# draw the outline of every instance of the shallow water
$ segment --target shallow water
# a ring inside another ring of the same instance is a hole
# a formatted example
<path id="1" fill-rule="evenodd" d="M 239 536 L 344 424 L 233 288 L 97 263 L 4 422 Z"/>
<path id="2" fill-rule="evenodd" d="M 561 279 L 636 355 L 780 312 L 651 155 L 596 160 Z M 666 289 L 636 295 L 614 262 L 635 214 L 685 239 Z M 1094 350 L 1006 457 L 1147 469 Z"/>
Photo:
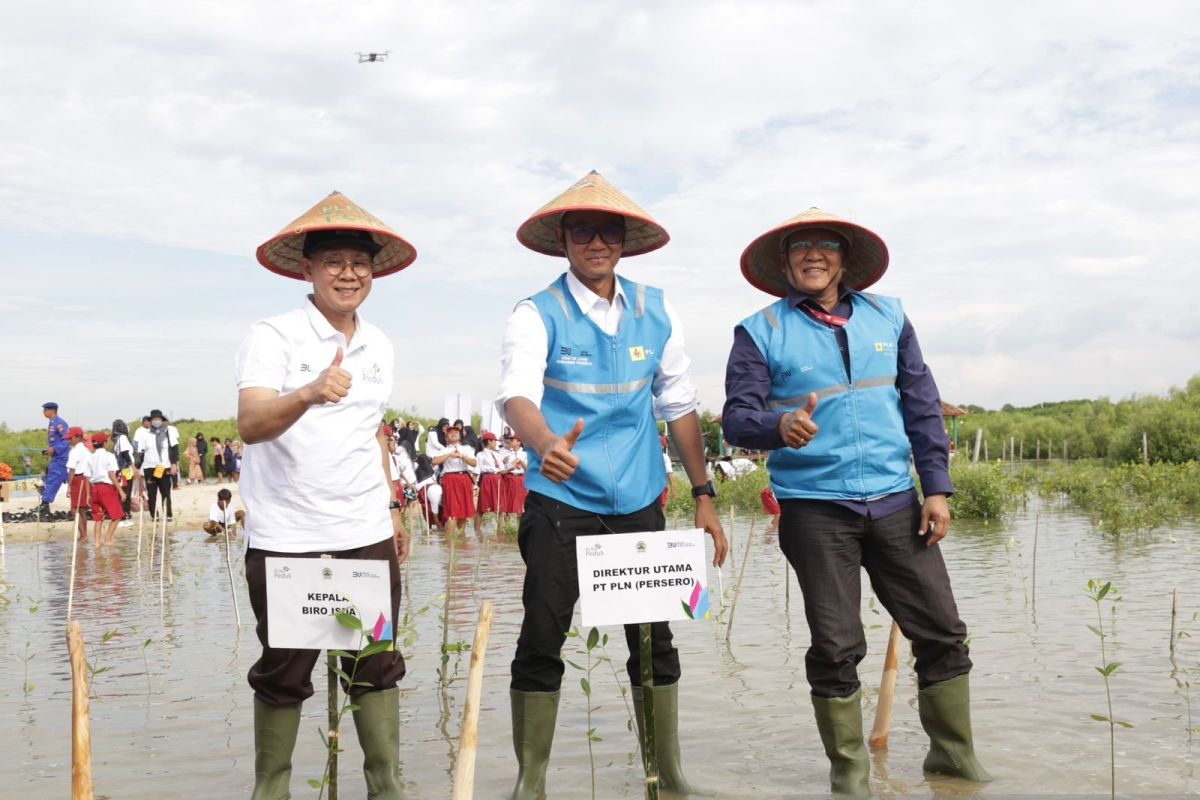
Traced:
<path id="1" fill-rule="evenodd" d="M 1115 715 L 1136 727 L 1117 731 L 1117 778 L 1120 794 L 1180 796 L 1200 790 L 1188 725 L 1186 693 L 1169 657 L 1171 588 L 1180 589 L 1180 626 L 1197 638 L 1180 640 L 1179 668 L 1200 667 L 1200 623 L 1189 622 L 1200 595 L 1191 578 L 1200 572 L 1196 524 L 1136 538 L 1107 538 L 1069 509 L 1032 506 L 1005 524 L 957 523 L 944 549 L 962 614 L 971 630 L 973 710 L 978 751 L 998 781 L 983 789 L 951 780 L 925 780 L 920 768 L 926 742 L 917 718 L 912 660 L 901 663 L 889 750 L 874 757 L 873 790 L 881 796 L 944 797 L 1109 793 L 1108 726 L 1088 716 L 1106 713 L 1097 637 L 1086 626 L 1096 623 L 1096 609 L 1084 591 L 1089 576 L 1112 580 L 1123 597 L 1114 616 L 1103 610 L 1111 659 L 1123 664 L 1112 680 Z M 94 777 L 98 798 L 160 798 L 195 793 L 248 797 L 253 781 L 252 698 L 244 677 L 259 650 L 238 557 L 233 561 L 243 628 L 236 628 L 222 545 L 197 532 L 173 532 L 168 566 L 174 580 L 159 597 L 158 560 L 136 557 L 136 537 L 124 531 L 117 547 L 81 549 L 74 603 L 95 672 L 91 709 Z M 783 556 L 758 522 L 729 645 L 725 643 L 727 608 L 718 621 L 675 624 L 683 666 L 681 724 L 683 757 L 691 780 L 727 798 L 823 796 L 829 772 L 812 719 L 803 669 L 807 632 L 795 576 L 787 598 Z M 0 571 L 6 602 L 0 601 L 0 783 L 8 797 L 66 797 L 70 782 L 70 681 L 65 639 L 69 543 L 7 546 Z M 410 670 L 402 688 L 402 759 L 409 798 L 443 798 L 450 794 L 469 658 L 446 689 L 437 678 L 447 549 L 438 535 L 416 541 L 403 606 L 416 614 L 417 641 L 406 653 Z M 449 640 L 471 642 L 479 603 L 488 598 L 496 607 L 486 669 L 475 783 L 477 798 L 506 798 L 515 775 L 509 727 L 508 670 L 520 621 L 521 562 L 515 541 L 459 542 L 451 582 Z M 597 798 L 641 797 L 640 760 L 612 670 L 605 663 L 592 676 L 598 742 L 594 747 Z M 552 798 L 591 797 L 585 702 L 577 671 L 568 666 L 548 782 Z M 317 732 L 325 726 L 324 676 L 316 675 L 317 696 L 305 706 L 292 786 L 294 798 L 317 796 L 304 782 L 321 774 L 325 757 Z M 861 669 L 868 698 L 865 726 L 870 726 L 890 621 L 866 593 L 863 605 L 871 650 Z M 364 798 L 357 742 L 348 732 L 342 762 L 341 798 Z M 734 557 L 724 568 L 725 605 L 731 601 L 750 527 L 739 518 L 733 539 Z M 609 651 L 624 682 L 624 645 L 618 629 L 611 629 Z M 1039 532 L 1035 614 L 1031 571 L 1035 521 Z"/>

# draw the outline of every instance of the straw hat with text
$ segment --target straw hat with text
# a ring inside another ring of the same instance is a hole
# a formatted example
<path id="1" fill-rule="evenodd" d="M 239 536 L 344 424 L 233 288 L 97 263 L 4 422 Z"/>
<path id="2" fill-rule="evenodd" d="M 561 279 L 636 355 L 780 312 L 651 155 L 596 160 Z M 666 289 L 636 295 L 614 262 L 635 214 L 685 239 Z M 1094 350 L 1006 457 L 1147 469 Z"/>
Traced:
<path id="1" fill-rule="evenodd" d="M 400 271 L 415 261 L 416 252 L 413 246 L 380 220 L 338 192 L 334 191 L 258 248 L 256 254 L 260 264 L 272 271 L 285 276 L 300 279 L 304 278 L 300 260 L 303 255 L 305 237 L 309 232 L 341 230 L 366 232 L 379 249 L 373 258 L 373 277 L 377 278 Z"/>
<path id="2" fill-rule="evenodd" d="M 865 289 L 879 280 L 887 269 L 889 258 L 887 247 L 882 238 L 868 229 L 818 208 L 814 207 L 775 227 L 753 240 L 743 253 L 741 259 L 742 273 L 749 282 L 760 290 L 779 297 L 786 297 L 789 285 L 782 271 L 785 257 L 782 248 L 783 239 L 793 232 L 806 227 L 819 227 L 837 232 L 848 240 L 849 248 L 843 258 L 844 275 L 843 282 L 855 290 Z"/>
<path id="3" fill-rule="evenodd" d="M 619 214 L 625 218 L 626 232 L 622 256 L 633 256 L 649 252 L 664 246 L 670 238 L 666 230 L 628 197 L 593 170 L 561 194 L 534 213 L 517 231 L 517 238 L 525 246 L 539 253 L 556 256 L 565 256 L 565 251 L 556 237 L 556 231 L 560 230 L 562 217 L 571 211 L 598 211 Z"/>

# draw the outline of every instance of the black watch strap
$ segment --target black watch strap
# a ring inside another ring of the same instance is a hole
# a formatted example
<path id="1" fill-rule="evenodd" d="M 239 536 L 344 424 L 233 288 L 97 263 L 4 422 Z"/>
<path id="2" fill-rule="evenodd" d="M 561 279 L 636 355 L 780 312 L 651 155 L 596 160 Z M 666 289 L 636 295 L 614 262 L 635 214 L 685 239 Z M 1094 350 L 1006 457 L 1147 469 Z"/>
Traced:
<path id="1" fill-rule="evenodd" d="M 716 487 L 712 481 L 710 481 L 701 486 L 692 487 L 691 491 L 693 498 L 698 498 L 706 495 L 715 499 L 717 495 Z"/>
<path id="2" fill-rule="evenodd" d="M 389 510 L 401 510 L 402 508 L 401 504 L 397 501 L 391 501 L 389 504 Z"/>

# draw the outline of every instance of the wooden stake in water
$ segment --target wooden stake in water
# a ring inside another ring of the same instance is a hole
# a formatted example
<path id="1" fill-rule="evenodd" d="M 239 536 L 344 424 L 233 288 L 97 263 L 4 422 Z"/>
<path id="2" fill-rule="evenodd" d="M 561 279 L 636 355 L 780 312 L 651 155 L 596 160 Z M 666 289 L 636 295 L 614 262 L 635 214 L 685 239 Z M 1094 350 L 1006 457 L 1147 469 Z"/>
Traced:
<path id="1" fill-rule="evenodd" d="M 873 726 L 869 739 L 869 748 L 874 749 L 887 749 L 890 725 L 902 638 L 898 624 L 893 620 L 891 627 L 879 692 L 879 697 Z"/>
<path id="2" fill-rule="evenodd" d="M 165 567 L 167 544 L 166 538 L 167 530 L 167 520 L 165 514 L 161 515 L 162 525 L 162 537 L 160 545 L 160 607 L 164 601 L 164 589 Z"/>
<path id="3" fill-rule="evenodd" d="M 490 601 L 484 601 L 481 607 L 472 649 L 471 662 L 468 680 L 467 695 L 463 713 L 463 720 L 453 786 L 452 800 L 471 800 L 474 796 L 474 774 L 478 736 L 478 726 L 485 656 L 493 615 L 493 607 Z"/>
<path id="4" fill-rule="evenodd" d="M 73 608 L 73 596 L 76 572 L 77 553 L 78 549 L 79 517 L 81 512 L 77 512 L 72 534 L 72 547 L 70 576 L 67 618 L 70 622 Z"/>
<path id="5" fill-rule="evenodd" d="M 1173 588 L 1172 593 L 1171 618 L 1171 630 L 1169 650 L 1170 655 L 1174 658 L 1176 645 L 1176 626 L 1177 616 L 1178 594 L 1178 588 Z"/>
<path id="6" fill-rule="evenodd" d="M 1032 610 L 1036 613 L 1036 571 L 1038 544 L 1040 521 L 1040 510 L 1035 516 L 1035 529 L 1032 562 L 1032 577 L 1031 581 L 1032 585 L 1031 589 L 1032 601 Z"/>
<path id="7" fill-rule="evenodd" d="M 972 461 L 974 462 L 978 462 L 980 456 L 983 433 L 983 428 L 981 427 L 976 429 L 977 430 L 973 456 Z"/>
<path id="8" fill-rule="evenodd" d="M 230 544 L 231 538 L 229 528 L 225 528 L 225 557 L 231 592 L 235 613 L 236 625 L 240 630 L 240 612 L 231 564 L 230 549 Z M 236 522 L 232 524 L 236 527 Z"/>
<path id="9" fill-rule="evenodd" d="M 1148 465 L 1148 440 L 1147 433 L 1143 431 L 1142 438 L 1143 463 Z"/>
<path id="10" fill-rule="evenodd" d="M 739 598 L 749 554 L 753 539 L 754 525 L 754 521 L 752 521 L 745 549 L 737 583 L 735 587 L 735 593 L 731 604 L 729 621 L 727 625 L 725 640 L 727 644 L 729 643 L 738 599 Z"/>
<path id="11" fill-rule="evenodd" d="M 81 627 L 77 621 L 72 621 L 68 623 L 67 638 L 72 680 L 72 800 L 94 800 L 91 766 L 89 696 L 88 672 Z"/>
<path id="12" fill-rule="evenodd" d="M 338 794 L 338 754 L 340 747 L 340 738 L 338 706 L 338 677 L 335 671 L 337 664 L 337 658 L 330 653 L 327 657 L 327 682 L 328 742 L 329 746 L 328 763 L 328 800 L 337 800 Z"/>
<path id="13" fill-rule="evenodd" d="M 652 624 L 642 622 L 639 626 L 639 640 L 640 670 L 644 701 L 642 705 L 643 757 L 645 777 L 645 800 L 659 800 L 659 779 L 655 720 L 652 692 L 646 693 L 654 687 L 652 644 Z"/>
<path id="14" fill-rule="evenodd" d="M 144 504 L 139 503 L 138 520 L 138 531 L 137 554 L 137 559 L 140 563 L 142 545 L 144 508 Z M 132 483 L 130 489 L 132 492 Z"/>

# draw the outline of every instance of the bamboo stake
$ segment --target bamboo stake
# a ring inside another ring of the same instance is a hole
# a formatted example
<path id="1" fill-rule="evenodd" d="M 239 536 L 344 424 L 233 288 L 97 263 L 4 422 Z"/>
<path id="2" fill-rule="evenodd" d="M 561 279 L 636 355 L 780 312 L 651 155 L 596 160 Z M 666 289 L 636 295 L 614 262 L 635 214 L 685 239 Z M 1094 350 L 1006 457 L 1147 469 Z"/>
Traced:
<path id="1" fill-rule="evenodd" d="M 229 579 L 231 594 L 235 611 L 235 617 L 237 626 L 239 630 L 241 625 L 240 618 L 240 611 L 238 603 L 231 563 L 230 552 L 230 543 L 231 539 L 230 534 L 229 527 L 225 526 L 225 557 Z M 236 522 L 232 524 L 236 527 Z"/>
<path id="2" fill-rule="evenodd" d="M 81 511 L 77 511 L 72 533 L 72 543 L 71 566 L 68 603 L 67 618 L 69 622 L 72 616 L 73 606 L 73 595 L 75 582 L 79 532 L 78 524 Z"/>
<path id="3" fill-rule="evenodd" d="M 977 428 L 976 437 L 972 461 L 977 463 L 979 460 L 983 435 L 983 428 Z"/>
<path id="4" fill-rule="evenodd" d="M 340 730 L 338 706 L 338 677 L 335 671 L 337 664 L 337 658 L 330 653 L 327 657 L 327 701 L 329 752 L 328 775 L 328 800 L 338 800 L 338 755 L 340 748 Z"/>
<path id="5" fill-rule="evenodd" d="M 86 658 L 80 623 L 71 620 L 68 624 L 67 640 L 72 676 L 72 800 L 94 800 L 91 769 L 90 725 L 89 708 L 89 690 Z"/>
<path id="6" fill-rule="evenodd" d="M 1148 465 L 1148 439 L 1147 434 L 1144 430 L 1142 437 L 1143 463 Z"/>
<path id="7" fill-rule="evenodd" d="M 652 624 L 643 622 L 639 626 L 639 641 L 640 669 L 643 693 L 642 713 L 643 719 L 643 758 L 645 777 L 645 792 L 646 800 L 659 800 L 659 778 L 654 703 L 652 692 L 654 685 L 652 653 Z"/>
<path id="8" fill-rule="evenodd" d="M 474 796 L 474 774 L 478 736 L 478 724 L 486 650 L 493 617 L 493 607 L 490 601 L 485 600 L 481 607 L 473 645 L 465 706 L 453 787 L 452 800 L 471 800 Z"/>
<path id="9" fill-rule="evenodd" d="M 890 725 L 901 645 L 903 638 L 898 624 L 893 620 L 891 627 L 880 687 L 875 719 L 869 739 L 869 746 L 872 750 L 887 749 Z"/>
<path id="10" fill-rule="evenodd" d="M 140 564 L 141 556 L 143 531 L 144 503 L 139 500 L 138 526 L 137 559 Z M 130 490 L 133 491 L 133 485 L 131 482 Z"/>
<path id="11" fill-rule="evenodd" d="M 166 539 L 167 527 L 167 522 L 165 514 L 160 515 L 162 520 L 162 537 L 160 545 L 160 607 L 164 601 L 164 589 L 165 567 L 167 543 Z"/>
<path id="12" fill-rule="evenodd" d="M 1040 521 L 1040 510 L 1035 516 L 1035 530 L 1032 561 L 1032 609 L 1036 614 L 1036 572 L 1038 544 Z"/>
<path id="13" fill-rule="evenodd" d="M 749 553 L 753 538 L 754 522 L 752 521 L 750 532 L 748 536 L 738 580 L 735 588 L 735 592 L 730 609 L 730 617 L 727 626 L 725 639 L 727 644 L 729 643 L 738 599 L 739 598 Z"/>
<path id="14" fill-rule="evenodd" d="M 1174 657 L 1176 645 L 1176 628 L 1178 597 L 1178 588 L 1173 588 L 1172 593 L 1171 618 L 1171 631 L 1169 651 L 1171 656 Z"/>

